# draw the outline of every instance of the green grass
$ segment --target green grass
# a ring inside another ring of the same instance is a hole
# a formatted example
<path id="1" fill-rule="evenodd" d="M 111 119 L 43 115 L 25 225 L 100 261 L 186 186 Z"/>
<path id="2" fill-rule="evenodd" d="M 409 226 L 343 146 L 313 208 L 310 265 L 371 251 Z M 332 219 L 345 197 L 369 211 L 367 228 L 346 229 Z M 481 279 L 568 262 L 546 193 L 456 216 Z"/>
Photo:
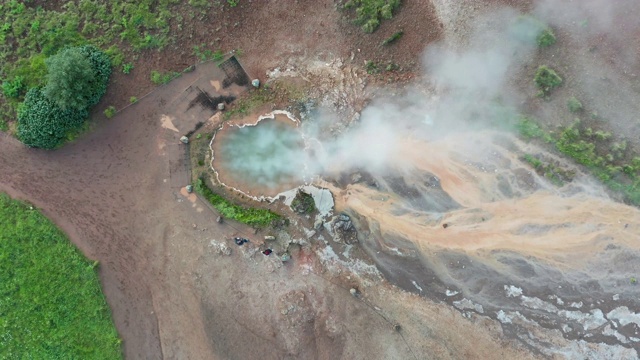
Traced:
<path id="1" fill-rule="evenodd" d="M 109 308 L 102 293 L 96 270 L 97 263 L 89 261 L 73 246 L 61 231 L 38 211 L 27 205 L 0 194 L 0 359 L 122 359 L 120 340 L 112 322 Z"/>
<path id="2" fill-rule="evenodd" d="M 212 51 L 212 50 L 206 48 L 206 45 L 197 45 L 193 47 L 193 53 L 196 57 L 202 61 L 212 60 L 216 62 L 219 62 L 223 60 L 225 55 L 221 50 Z"/>
<path id="3" fill-rule="evenodd" d="M 14 120 L 19 101 L 8 101 L 14 96 L 21 101 L 27 89 L 44 85 L 46 73 L 45 59 L 67 46 L 75 46 L 90 43 L 102 49 L 110 56 L 114 67 L 121 68 L 124 73 L 129 73 L 133 68 L 131 61 L 136 59 L 142 51 L 149 49 L 162 50 L 168 45 L 175 44 L 177 32 L 181 32 L 185 14 L 215 6 L 222 9 L 225 5 L 220 1 L 192 0 L 188 2 L 180 0 L 69 0 L 61 2 L 63 6 L 56 10 L 45 1 L 35 5 L 32 0 L 5 0 L 0 3 L 0 82 L 3 86 L 3 93 L 0 97 L 0 106 L 9 106 L 10 111 L 1 111 L 0 120 Z M 204 20 L 204 14 L 200 13 L 198 20 Z M 231 5 L 238 1 L 226 2 Z"/>
<path id="4" fill-rule="evenodd" d="M 371 33 L 379 27 L 381 21 L 391 19 L 394 13 L 400 5 L 400 0 L 348 0 L 343 7 L 345 9 L 355 9 L 355 16 L 354 23 L 360 26 L 367 33 Z"/>
<path id="5" fill-rule="evenodd" d="M 253 208 L 245 208 L 232 203 L 226 199 L 212 191 L 206 184 L 203 179 L 198 179 L 195 186 L 195 190 L 203 196 L 220 212 L 223 217 L 241 222 L 254 227 L 263 227 L 271 225 L 275 221 L 282 219 L 283 217 L 269 210 Z"/>
<path id="6" fill-rule="evenodd" d="M 173 72 L 167 72 L 163 73 L 155 70 L 151 72 L 150 76 L 151 80 L 154 84 L 159 85 L 165 84 L 169 82 L 178 76 L 181 73 Z"/>

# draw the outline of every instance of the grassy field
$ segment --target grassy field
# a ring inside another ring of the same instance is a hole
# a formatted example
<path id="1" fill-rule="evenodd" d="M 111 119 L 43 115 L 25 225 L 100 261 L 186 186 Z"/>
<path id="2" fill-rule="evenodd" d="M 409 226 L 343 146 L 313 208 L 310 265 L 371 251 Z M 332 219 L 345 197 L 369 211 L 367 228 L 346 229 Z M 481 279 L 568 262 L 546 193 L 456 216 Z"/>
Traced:
<path id="1" fill-rule="evenodd" d="M 69 241 L 61 231 L 38 211 L 27 205 L 0 194 L 0 359 L 122 359 L 120 340 L 112 322 L 109 308 L 102 293 L 96 271 L 97 264 L 86 259 Z"/>

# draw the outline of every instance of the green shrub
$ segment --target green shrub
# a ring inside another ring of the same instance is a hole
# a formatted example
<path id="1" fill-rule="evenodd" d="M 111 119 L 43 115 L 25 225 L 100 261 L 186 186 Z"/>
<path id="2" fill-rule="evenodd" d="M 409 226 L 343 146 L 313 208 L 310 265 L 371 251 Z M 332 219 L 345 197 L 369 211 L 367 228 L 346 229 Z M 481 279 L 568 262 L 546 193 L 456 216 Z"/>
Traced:
<path id="1" fill-rule="evenodd" d="M 126 74 L 130 74 L 134 67 L 134 65 L 130 63 L 125 63 L 127 64 L 123 64 L 122 69 L 123 73 Z"/>
<path id="2" fill-rule="evenodd" d="M 395 42 L 396 41 L 400 39 L 403 35 L 403 31 L 398 31 L 382 42 L 382 45 L 385 46 Z"/>
<path id="3" fill-rule="evenodd" d="M 50 149 L 55 148 L 63 142 L 68 132 L 81 126 L 89 114 L 86 109 L 79 110 L 71 108 L 63 109 L 59 107 L 45 96 L 39 88 L 32 88 L 27 92 L 23 104 L 19 107 L 18 116 L 17 136 L 26 146 Z"/>
<path id="4" fill-rule="evenodd" d="M 131 96 L 129 100 L 131 104 L 133 104 L 137 102 L 138 100 L 138 98 L 134 96 Z"/>
<path id="5" fill-rule="evenodd" d="M 367 73 L 371 75 L 378 74 L 380 71 L 378 64 L 373 61 L 369 61 L 366 61 L 365 66 Z"/>
<path id="6" fill-rule="evenodd" d="M 582 104 L 577 98 L 573 97 L 572 97 L 568 99 L 567 103 L 568 109 L 569 107 L 570 112 L 575 113 L 579 112 L 583 109 L 583 105 Z"/>
<path id="7" fill-rule="evenodd" d="M 536 41 L 539 47 L 543 48 L 548 47 L 556 43 L 556 39 L 555 35 L 550 27 L 545 27 L 539 34 L 536 39 Z"/>
<path id="8" fill-rule="evenodd" d="M 104 114 L 107 118 L 111 118 L 116 114 L 117 110 L 116 110 L 115 106 L 111 105 L 104 110 Z"/>
<path id="9" fill-rule="evenodd" d="M 85 258 L 56 226 L 32 206 L 12 200 L 0 193 L 0 328 L 0 359 L 122 359 L 120 340 L 114 327 L 109 308 L 102 293 L 96 268 L 98 263 Z"/>
<path id="10" fill-rule="evenodd" d="M 299 190 L 296 195 L 291 204 L 291 208 L 296 212 L 304 214 L 310 214 L 316 210 L 314 198 L 309 194 Z"/>
<path id="11" fill-rule="evenodd" d="M 540 138 L 544 135 L 544 131 L 538 126 L 536 122 L 526 117 L 522 117 L 516 126 L 520 136 L 527 140 L 535 138 Z"/>
<path id="12" fill-rule="evenodd" d="M 235 7 L 239 4 L 239 0 L 227 0 L 227 2 L 231 7 Z"/>
<path id="13" fill-rule="evenodd" d="M 539 67 L 536 73 L 534 78 L 534 82 L 538 88 L 539 88 L 543 95 L 547 95 L 550 91 L 556 88 L 561 85 L 563 81 L 561 77 L 552 69 L 544 65 Z"/>
<path id="14" fill-rule="evenodd" d="M 400 0 L 349 0 L 342 6 L 346 9 L 355 9 L 355 13 L 356 17 L 354 21 L 357 25 L 360 25 L 365 32 L 370 33 L 377 29 L 381 20 L 387 20 L 393 18 L 393 13 L 400 5 Z"/>
<path id="15" fill-rule="evenodd" d="M 24 78 L 21 76 L 17 76 L 12 79 L 13 80 L 7 81 L 2 82 L 2 91 L 5 96 L 11 98 L 17 98 L 22 95 L 26 88 L 26 84 L 24 82 Z"/>

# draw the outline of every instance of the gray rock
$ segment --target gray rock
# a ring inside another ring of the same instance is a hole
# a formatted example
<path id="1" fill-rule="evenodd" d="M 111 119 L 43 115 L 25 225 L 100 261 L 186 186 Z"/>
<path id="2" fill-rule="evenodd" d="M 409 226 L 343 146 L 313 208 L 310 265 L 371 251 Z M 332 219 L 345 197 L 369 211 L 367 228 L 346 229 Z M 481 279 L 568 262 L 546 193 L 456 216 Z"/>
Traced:
<path id="1" fill-rule="evenodd" d="M 342 228 L 347 231 L 352 229 L 353 225 L 351 221 L 351 220 L 344 222 Z"/>
<path id="2" fill-rule="evenodd" d="M 216 219 L 217 223 L 221 223 L 223 222 L 223 218 L 222 216 L 218 216 Z"/>
<path id="3" fill-rule="evenodd" d="M 275 236 L 264 236 L 264 240 L 268 241 L 272 241 L 276 240 Z"/>
<path id="4" fill-rule="evenodd" d="M 217 108 L 220 112 L 221 111 L 225 109 L 225 104 L 223 103 L 218 103 Z"/>
<path id="5" fill-rule="evenodd" d="M 260 85 L 260 80 L 258 79 L 253 79 L 251 83 L 253 87 L 258 88 Z"/>
<path id="6" fill-rule="evenodd" d="M 338 215 L 340 216 L 338 217 L 340 221 L 347 222 L 345 221 L 350 221 L 350 217 L 349 216 L 345 214 L 340 214 L 342 215 Z"/>
<path id="7" fill-rule="evenodd" d="M 291 256 L 287 253 L 285 253 L 281 255 L 281 261 L 285 262 L 291 259 Z"/>
<path id="8" fill-rule="evenodd" d="M 184 136 L 183 135 L 180 139 L 181 142 L 185 144 L 188 144 L 189 142 L 189 141 L 188 137 Z"/>
<path id="9" fill-rule="evenodd" d="M 192 193 L 193 191 L 193 185 L 188 185 L 186 186 L 186 190 L 188 193 Z"/>

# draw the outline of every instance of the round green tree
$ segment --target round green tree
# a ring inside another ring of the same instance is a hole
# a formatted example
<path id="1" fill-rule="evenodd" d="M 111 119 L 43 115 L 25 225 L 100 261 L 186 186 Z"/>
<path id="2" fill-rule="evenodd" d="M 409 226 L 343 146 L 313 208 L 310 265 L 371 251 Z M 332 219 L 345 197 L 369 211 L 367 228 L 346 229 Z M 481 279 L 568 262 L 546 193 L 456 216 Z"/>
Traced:
<path id="1" fill-rule="evenodd" d="M 44 95 L 62 109 L 85 109 L 89 105 L 96 82 L 96 75 L 93 70 L 90 60 L 83 54 L 80 48 L 68 48 L 45 60 L 48 69 L 47 82 L 43 90 Z"/>

